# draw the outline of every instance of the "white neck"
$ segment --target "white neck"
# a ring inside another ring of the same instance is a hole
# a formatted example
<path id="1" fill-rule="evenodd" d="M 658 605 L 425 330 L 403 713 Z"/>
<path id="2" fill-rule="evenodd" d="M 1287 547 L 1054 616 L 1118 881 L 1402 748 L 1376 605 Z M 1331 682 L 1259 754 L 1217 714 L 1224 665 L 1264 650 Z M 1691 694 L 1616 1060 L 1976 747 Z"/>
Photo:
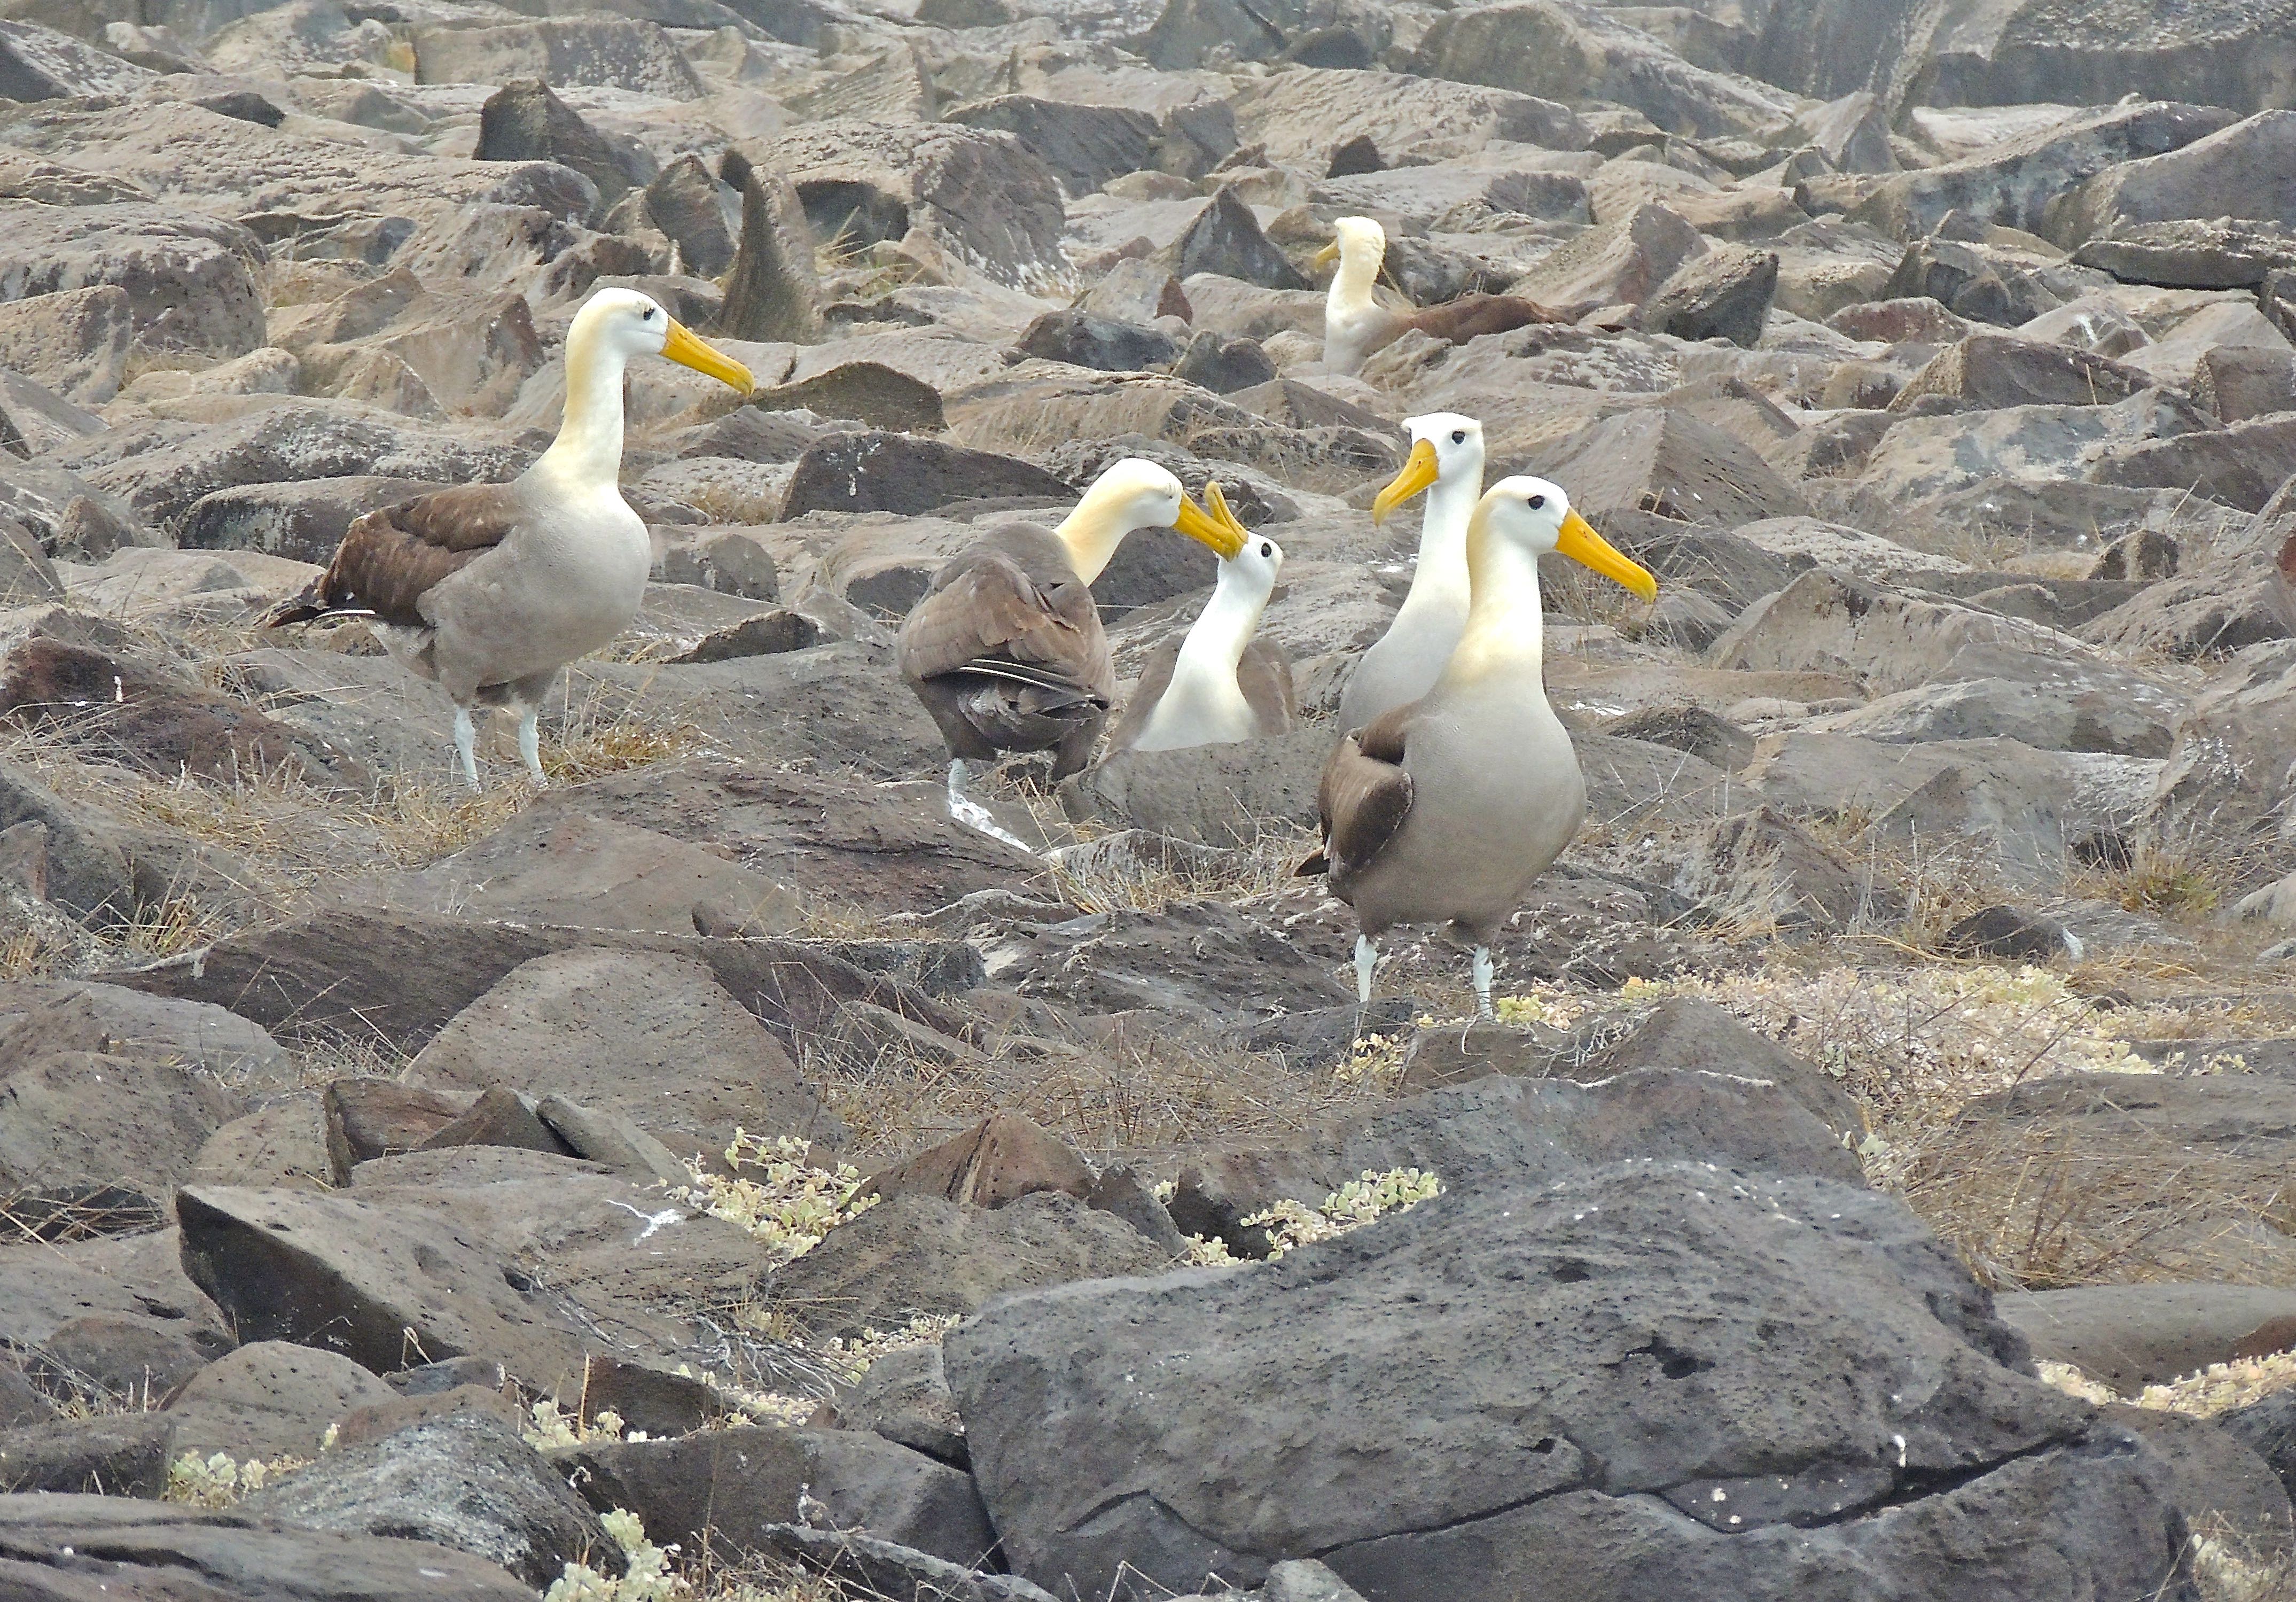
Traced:
<path id="1" fill-rule="evenodd" d="M 1542 697 L 1543 614 L 1537 556 L 1513 542 L 1479 531 L 1470 541 L 1466 557 L 1472 589 L 1467 624 L 1438 687 L 1457 689 L 1477 685 L 1522 686 Z"/>
<path id="2" fill-rule="evenodd" d="M 1466 546 L 1469 522 L 1481 494 L 1481 465 L 1478 462 L 1471 472 L 1464 469 L 1438 481 L 1426 491 L 1417 564 L 1400 612 L 1410 613 L 1431 606 L 1463 614 L 1471 604 L 1471 587 Z"/>
<path id="3" fill-rule="evenodd" d="M 555 440 L 531 470 L 579 487 L 615 486 L 619 482 L 624 430 L 623 380 L 627 357 L 595 342 L 590 328 L 578 324 L 570 333 L 565 359 L 566 391 L 562 426 Z"/>
<path id="4" fill-rule="evenodd" d="M 1164 749 L 1168 741 L 1184 737 L 1228 742 L 1251 737 L 1255 719 L 1238 681 L 1238 668 L 1269 598 L 1223 564 L 1214 594 L 1182 643 L 1167 686 L 1137 743 L 1141 749 Z"/>
<path id="5" fill-rule="evenodd" d="M 1267 604 L 1268 595 L 1237 576 L 1230 565 L 1223 564 L 1213 595 L 1185 637 L 1174 666 L 1173 683 L 1177 686 L 1185 677 L 1201 677 L 1233 687 L 1239 665 Z"/>
<path id="6" fill-rule="evenodd" d="M 1342 319 L 1357 315 L 1374 307 L 1374 290 L 1383 253 L 1342 245 L 1338 267 L 1327 293 L 1327 316 Z"/>
<path id="7" fill-rule="evenodd" d="M 1055 533 L 1066 547 L 1070 567 L 1087 587 L 1098 579 L 1130 530 L 1128 524 L 1118 519 L 1114 496 L 1102 492 L 1096 484 L 1059 525 Z"/>

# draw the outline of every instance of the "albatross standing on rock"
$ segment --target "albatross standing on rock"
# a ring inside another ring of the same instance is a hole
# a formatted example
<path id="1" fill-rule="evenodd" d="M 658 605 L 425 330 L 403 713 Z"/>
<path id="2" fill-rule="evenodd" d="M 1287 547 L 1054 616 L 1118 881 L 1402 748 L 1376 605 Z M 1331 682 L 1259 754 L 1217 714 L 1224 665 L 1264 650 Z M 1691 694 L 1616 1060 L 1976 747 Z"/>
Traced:
<path id="1" fill-rule="evenodd" d="M 1559 319 L 1538 304 L 1521 297 L 1474 292 L 1431 308 L 1414 309 L 1381 305 L 1374 293 L 1384 258 L 1386 239 L 1382 226 L 1371 218 L 1349 217 L 1335 221 L 1336 238 L 1314 259 L 1318 267 L 1339 262 L 1327 295 L 1324 363 L 1329 373 L 1355 375 L 1370 355 L 1414 329 L 1453 343 L 1463 343 L 1476 336 Z"/>
<path id="2" fill-rule="evenodd" d="M 1027 850 L 964 791 L 968 761 L 992 761 L 1004 752 L 1055 751 L 1054 779 L 1079 771 L 1090 757 L 1115 691 L 1111 651 L 1090 588 L 1128 533 L 1141 528 L 1173 527 L 1230 559 L 1250 537 L 1230 516 L 1211 516 L 1187 497 L 1178 479 L 1154 462 L 1128 457 L 1106 468 L 1054 532 L 1024 522 L 1000 526 L 942 567 L 902 627 L 897 648 L 900 670 L 940 730 L 952 759 L 947 786 L 951 817 Z"/>
<path id="3" fill-rule="evenodd" d="M 465 783 L 478 790 L 473 706 L 515 707 L 521 759 L 537 783 L 545 779 L 538 754 L 537 708 L 560 669 L 612 641 L 637 613 L 652 561 L 647 527 L 622 499 L 618 484 L 624 432 L 623 374 L 631 357 L 656 354 L 718 379 L 746 395 L 756 387 L 749 369 L 693 335 L 649 297 L 623 288 L 596 292 L 572 319 L 565 346 L 566 402 L 557 439 L 525 472 L 508 483 L 458 485 L 367 513 L 351 525 L 323 575 L 264 620 L 271 627 L 339 615 L 370 616 L 390 653 L 414 673 L 439 683 L 455 703 L 455 742 Z"/>
<path id="4" fill-rule="evenodd" d="M 1178 647 L 1164 647 L 1146 662 L 1131 699 L 1110 736 L 1110 750 L 1160 751 L 1274 737 L 1289 732 L 1297 720 L 1297 704 L 1289 657 L 1279 645 L 1252 638 L 1283 566 L 1283 552 L 1272 539 L 1251 534 L 1236 555 L 1221 560 L 1214 593 Z M 1226 521 L 1230 515 L 1216 483 L 1206 489 L 1215 516 Z"/>
<path id="5" fill-rule="evenodd" d="M 1585 813 L 1585 788 L 1570 737 L 1544 694 L 1538 556 L 1557 550 L 1650 600 L 1657 592 L 1652 576 L 1610 546 L 1571 510 L 1562 489 L 1541 478 L 1509 477 L 1484 495 L 1472 513 L 1466 545 L 1473 599 L 1466 627 L 1440 678 L 1423 699 L 1384 713 L 1362 730 L 1344 735 L 1323 771 L 1318 801 L 1324 844 L 1297 871 L 1329 874 L 1331 892 L 1355 908 L 1360 932 L 1355 952 L 1359 1002 L 1369 1005 L 1378 935 L 1394 924 L 1447 923 L 1474 943 L 1472 979 L 1479 1016 L 1492 1017 L 1490 940 L 1572 837 Z"/>
<path id="6" fill-rule="evenodd" d="M 1414 444 L 1405 464 L 1374 500 L 1373 513 L 1375 526 L 1397 505 L 1424 490 L 1427 494 L 1416 564 L 1406 598 L 1387 631 L 1358 663 L 1341 698 L 1339 726 L 1343 732 L 1359 729 L 1386 711 L 1420 699 L 1439 678 L 1468 620 L 1470 591 L 1466 542 L 1468 524 L 1481 490 L 1485 446 L 1480 423 L 1459 414 L 1436 414 L 1406 420 Z"/>

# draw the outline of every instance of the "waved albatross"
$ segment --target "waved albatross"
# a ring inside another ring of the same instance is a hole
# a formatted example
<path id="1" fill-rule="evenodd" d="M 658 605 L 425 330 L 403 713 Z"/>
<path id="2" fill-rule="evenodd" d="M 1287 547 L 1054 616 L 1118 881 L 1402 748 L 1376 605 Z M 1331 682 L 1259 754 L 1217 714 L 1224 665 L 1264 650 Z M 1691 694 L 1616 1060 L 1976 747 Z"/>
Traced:
<path id="1" fill-rule="evenodd" d="M 1603 541 L 1569 505 L 1562 489 L 1542 479 L 1518 475 L 1492 487 L 1474 508 L 1466 543 L 1473 599 L 1466 628 L 1440 678 L 1425 696 L 1343 736 L 1322 774 L 1318 801 L 1324 845 L 1297 870 L 1303 875 L 1329 872 L 1331 892 L 1355 908 L 1360 932 L 1355 953 L 1359 1003 L 1368 1005 L 1379 934 L 1394 924 L 1445 923 L 1473 942 L 1472 979 L 1479 1016 L 1492 1017 L 1490 940 L 1575 834 L 1585 813 L 1585 787 L 1570 737 L 1544 694 L 1538 556 L 1557 550 L 1650 600 L 1657 592 L 1652 576 Z"/>
<path id="2" fill-rule="evenodd" d="M 1335 239 L 1315 258 L 1317 267 L 1339 262 L 1326 300 L 1324 364 L 1327 371 L 1341 374 L 1356 374 L 1367 357 L 1414 329 L 1452 343 L 1463 343 L 1477 336 L 1560 319 L 1533 301 L 1517 296 L 1471 293 L 1433 307 L 1414 309 L 1381 304 L 1373 295 L 1387 248 L 1382 226 L 1370 218 L 1349 217 L 1335 221 Z"/>
<path id="3" fill-rule="evenodd" d="M 621 497 L 618 482 L 624 433 L 623 372 L 633 357 L 658 354 L 748 393 L 756 387 L 748 368 L 701 341 L 644 293 L 610 287 L 594 293 L 571 321 L 565 344 L 566 401 L 557 439 L 527 471 L 510 482 L 455 486 L 365 514 L 351 525 L 323 575 L 264 620 L 273 627 L 339 615 L 371 616 L 387 649 L 407 670 L 440 684 L 455 704 L 455 743 L 465 784 L 478 790 L 473 706 L 516 708 L 520 757 L 537 783 L 545 780 L 538 754 L 537 707 L 562 666 L 611 643 L 637 613 L 652 561 L 646 525 Z"/>
<path id="4" fill-rule="evenodd" d="M 1115 691 L 1111 650 L 1090 588 L 1128 534 L 1137 529 L 1171 527 L 1232 559 L 1250 536 L 1230 517 L 1215 517 L 1187 498 L 1177 476 L 1143 458 L 1124 458 L 1104 470 L 1055 531 L 1021 522 L 998 527 L 943 565 L 901 628 L 897 652 L 900 670 L 938 726 L 952 758 L 947 789 L 952 818 L 1028 850 L 964 792 L 968 761 L 993 761 L 1000 752 L 1054 750 L 1054 778 L 1073 775 L 1088 761 Z"/>
<path id="5" fill-rule="evenodd" d="M 1280 645 L 1253 637 L 1281 570 L 1284 553 L 1272 538 L 1250 535 L 1236 555 L 1220 560 L 1215 591 L 1179 645 L 1160 648 L 1144 666 L 1138 683 L 1110 736 L 1110 751 L 1158 751 L 1234 743 L 1288 734 L 1297 722 L 1298 710 L 1290 660 Z M 1206 488 L 1215 517 L 1230 516 L 1216 483 Z"/>
<path id="6" fill-rule="evenodd" d="M 1368 650 L 1350 678 L 1341 704 L 1339 727 L 1343 732 L 1362 728 L 1382 712 L 1420 699 L 1439 678 L 1467 623 L 1471 596 L 1465 542 L 1468 524 L 1480 493 L 1485 458 L 1482 428 L 1476 420 L 1457 414 L 1439 413 L 1406 420 L 1414 444 L 1404 465 L 1374 501 L 1373 514 L 1377 525 L 1402 501 L 1427 490 L 1416 564 L 1406 596 L 1385 634 Z"/>

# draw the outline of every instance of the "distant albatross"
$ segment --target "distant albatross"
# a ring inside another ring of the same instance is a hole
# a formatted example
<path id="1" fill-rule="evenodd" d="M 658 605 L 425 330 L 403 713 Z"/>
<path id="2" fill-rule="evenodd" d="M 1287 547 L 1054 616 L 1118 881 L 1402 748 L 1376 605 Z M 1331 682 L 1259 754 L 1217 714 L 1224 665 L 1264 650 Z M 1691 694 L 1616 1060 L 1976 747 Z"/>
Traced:
<path id="1" fill-rule="evenodd" d="M 1250 535 L 1235 555 L 1220 561 L 1215 591 L 1179 645 L 1163 647 L 1145 662 L 1137 685 L 1110 736 L 1110 749 L 1154 751 L 1234 743 L 1283 735 L 1296 724 L 1298 711 L 1290 660 L 1280 645 L 1253 637 L 1283 565 L 1283 551 L 1271 538 Z M 1226 521 L 1230 515 L 1216 482 L 1206 487 L 1214 516 Z"/>
<path id="2" fill-rule="evenodd" d="M 994 760 L 1000 752 L 1054 750 L 1055 779 L 1080 770 L 1089 759 L 1113 697 L 1115 683 L 1110 648 L 1089 587 L 1131 530 L 1171 526 L 1228 559 L 1237 555 L 1248 536 L 1233 519 L 1209 514 L 1186 497 L 1178 478 L 1152 461 L 1127 457 L 1104 470 L 1055 531 L 1017 522 L 997 528 L 942 566 L 903 625 L 896 650 L 900 670 L 937 725 L 951 756 L 948 788 L 951 817 L 1027 850 L 964 792 L 967 762 Z"/>
<path id="3" fill-rule="evenodd" d="M 1359 1002 L 1369 1004 L 1378 935 L 1397 924 L 1447 924 L 1473 942 L 1472 980 L 1479 1016 L 1492 1016 L 1490 940 L 1574 835 L 1585 811 L 1584 784 L 1569 735 L 1543 693 L 1538 556 L 1557 550 L 1651 600 L 1657 589 L 1652 575 L 1611 546 L 1571 510 L 1561 488 L 1535 477 L 1508 477 L 1484 495 L 1473 512 L 1466 541 L 1473 597 L 1466 627 L 1441 676 L 1423 699 L 1394 709 L 1342 737 L 1323 772 L 1318 800 L 1324 845 L 1298 871 L 1329 874 L 1331 892 L 1355 908 L 1360 932 L 1355 952 Z"/>
<path id="4" fill-rule="evenodd" d="M 652 561 L 646 526 L 622 499 L 618 484 L 624 431 L 623 372 L 633 357 L 658 354 L 748 393 L 756 387 L 749 369 L 693 335 L 644 293 L 608 288 L 593 294 L 573 318 L 565 343 L 566 401 L 557 439 L 527 471 L 508 483 L 455 486 L 365 514 L 351 525 L 323 575 L 264 620 L 274 627 L 336 615 L 370 616 L 390 654 L 412 672 L 439 683 L 456 706 L 454 739 L 464 782 L 478 790 L 473 707 L 516 708 L 520 757 L 536 782 L 545 781 L 538 752 L 537 708 L 561 668 L 612 641 L 637 613 Z"/>
<path id="5" fill-rule="evenodd" d="M 1317 267 L 1338 261 L 1326 301 L 1324 364 L 1328 372 L 1356 374 L 1367 357 L 1414 329 L 1453 343 L 1529 325 L 1560 320 L 1533 301 L 1516 296 L 1472 293 L 1433 307 L 1414 309 L 1381 305 L 1373 294 L 1384 258 L 1386 239 L 1382 226 L 1372 218 L 1352 217 L 1336 219 L 1334 241 L 1315 258 Z"/>
<path id="6" fill-rule="evenodd" d="M 1474 418 L 1440 412 L 1406 420 L 1414 445 L 1404 466 L 1373 502 L 1374 523 L 1382 522 L 1394 507 L 1424 490 L 1427 494 L 1416 563 L 1406 596 L 1388 629 L 1358 662 L 1341 699 L 1339 727 L 1342 732 L 1361 728 L 1382 713 L 1420 698 L 1437 682 L 1467 623 L 1471 595 L 1465 541 L 1469 522 L 1481 491 L 1485 456 L 1481 426 Z"/>

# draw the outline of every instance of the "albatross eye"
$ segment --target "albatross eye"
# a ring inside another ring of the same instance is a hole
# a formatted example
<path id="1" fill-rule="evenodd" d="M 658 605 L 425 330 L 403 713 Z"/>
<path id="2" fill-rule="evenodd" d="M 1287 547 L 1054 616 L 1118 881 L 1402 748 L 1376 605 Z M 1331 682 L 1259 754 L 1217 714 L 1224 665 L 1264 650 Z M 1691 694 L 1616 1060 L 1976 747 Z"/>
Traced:
<path id="1" fill-rule="evenodd" d="M 1538 510 L 1544 506 L 1546 499 L 1543 494 L 1534 494 L 1529 497 L 1527 504 L 1531 510 Z"/>
<path id="2" fill-rule="evenodd" d="M 1259 555 L 1264 558 L 1272 558 L 1274 553 L 1272 544 L 1264 541 L 1260 547 Z"/>
<path id="3" fill-rule="evenodd" d="M 1455 430 L 1451 434 L 1451 442 L 1456 445 L 1463 444 L 1466 436 L 1464 430 Z"/>
<path id="4" fill-rule="evenodd" d="M 642 312 L 642 319 L 651 321 L 654 316 L 657 308 L 652 306 L 647 306 Z"/>

